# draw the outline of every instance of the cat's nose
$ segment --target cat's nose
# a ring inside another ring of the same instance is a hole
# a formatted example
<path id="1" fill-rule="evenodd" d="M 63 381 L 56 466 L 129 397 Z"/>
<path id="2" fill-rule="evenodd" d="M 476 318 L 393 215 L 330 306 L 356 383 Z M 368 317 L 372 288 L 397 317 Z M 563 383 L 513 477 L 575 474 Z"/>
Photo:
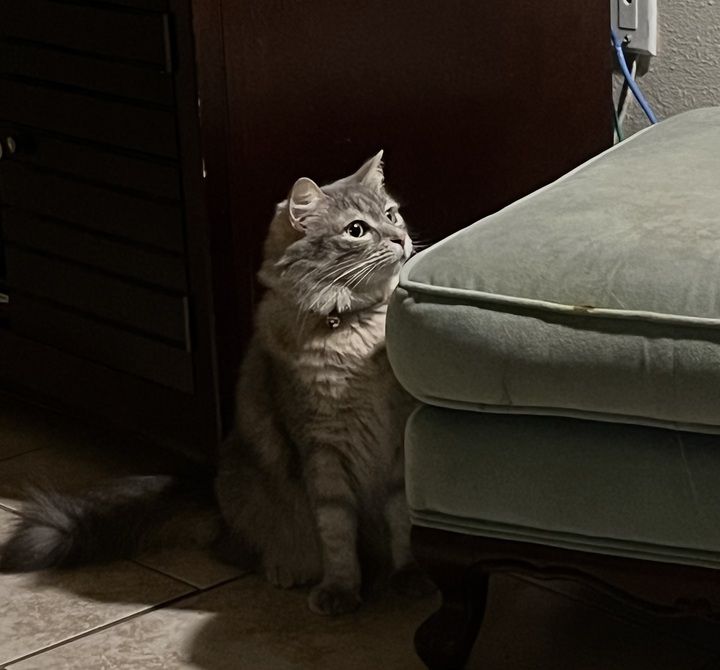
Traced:
<path id="1" fill-rule="evenodd" d="M 404 245 L 405 239 L 403 238 L 397 237 L 391 239 L 391 242 L 395 243 L 402 247 L 404 250 Z"/>

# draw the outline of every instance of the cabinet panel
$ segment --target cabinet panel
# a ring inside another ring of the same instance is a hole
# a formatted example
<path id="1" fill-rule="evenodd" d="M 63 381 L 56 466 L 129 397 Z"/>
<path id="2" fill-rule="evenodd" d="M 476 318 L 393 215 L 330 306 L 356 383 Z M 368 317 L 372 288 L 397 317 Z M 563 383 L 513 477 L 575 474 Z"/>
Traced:
<path id="1" fill-rule="evenodd" d="M 192 357 L 187 351 L 137 334 L 125 331 L 54 305 L 21 294 L 13 296 L 11 324 L 14 332 L 92 361 L 188 393 L 193 391 Z"/>
<path id="2" fill-rule="evenodd" d="M 15 151 L 5 151 L 0 164 L 0 215 L 7 262 L 7 303 L 0 314 L 0 387 L 27 392 L 80 413 L 89 412 L 209 460 L 221 434 L 217 398 L 213 300 L 207 244 L 206 181 L 196 69 L 192 0 L 0 0 L 0 141 L 6 149 L 10 137 Z M 223 36 L 203 30 L 204 38 L 221 45 Z M 216 188 L 224 198 L 226 185 L 213 171 Z M 224 86 L 222 64 L 212 74 Z M 200 17 L 210 6 L 195 7 Z"/>
<path id="3" fill-rule="evenodd" d="M 176 252 L 184 252 L 182 216 L 182 211 L 178 203 L 151 200 L 99 186 L 78 181 L 58 175 L 35 170 L 16 161 L 6 161 L 0 165 L 0 197 L 5 204 L 40 215 L 58 219 L 104 233 Z"/>
<path id="4" fill-rule="evenodd" d="M 103 6 L 63 3 L 50 0 L 0 0 L 1 19 L 0 24 L 0 37 L 24 40 L 84 52 L 124 59 L 141 61 L 166 69 L 168 63 L 167 16 L 160 13 L 147 13 L 111 5 Z"/>
<path id="5" fill-rule="evenodd" d="M 5 211 L 3 218 L 3 229 L 6 240 L 24 247 L 81 263 L 100 270 L 175 291 L 183 292 L 187 290 L 184 258 L 179 255 L 127 244 L 117 239 L 103 237 L 90 232 L 65 225 L 54 220 L 49 220 L 13 208 Z"/>
<path id="6" fill-rule="evenodd" d="M 113 277 L 104 275 L 87 268 L 8 244 L 6 250 L 7 276 L 11 298 L 16 292 L 44 298 L 99 318 L 107 320 L 118 326 L 156 336 L 190 349 L 187 315 L 187 299 L 183 296 L 139 286 Z"/>
<path id="7" fill-rule="evenodd" d="M 5 79 L 2 83 L 2 97 L 0 101 L 0 120 L 12 121 L 36 128 L 156 155 L 173 157 L 177 155 L 177 137 L 174 114 L 169 110 L 150 108 L 117 101 L 99 98 L 81 93 Z"/>
<path id="8" fill-rule="evenodd" d="M 12 157 L 12 161 L 65 174 L 123 189 L 129 189 L 158 197 L 180 200 L 180 167 L 176 162 L 168 159 L 133 156 L 122 152 L 112 152 L 84 142 L 61 137 L 35 130 L 30 131 L 19 125 L 3 124 L 0 128 L 0 137 L 13 137 L 18 147 L 16 155 Z"/>
<path id="9" fill-rule="evenodd" d="M 199 400 L 197 385 L 192 395 L 63 351 L 55 347 L 12 332 L 8 329 L 0 328 L 0 386 L 61 408 L 82 418 L 89 414 L 99 417 L 122 430 L 140 432 L 169 447 L 189 453 L 196 458 L 211 459 L 218 432 L 216 416 Z"/>
<path id="10" fill-rule="evenodd" d="M 92 58 L 82 54 L 70 53 L 23 42 L 0 41 L 0 74 L 21 77 L 85 89 L 96 92 L 169 106 L 173 104 L 173 84 L 172 77 L 159 69 L 140 67 L 131 64 Z"/>

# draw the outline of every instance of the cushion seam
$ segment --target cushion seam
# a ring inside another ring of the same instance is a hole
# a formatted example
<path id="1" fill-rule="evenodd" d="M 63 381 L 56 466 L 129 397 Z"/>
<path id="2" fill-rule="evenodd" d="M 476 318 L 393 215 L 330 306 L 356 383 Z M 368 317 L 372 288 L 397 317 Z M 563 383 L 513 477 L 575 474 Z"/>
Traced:
<path id="1" fill-rule="evenodd" d="M 542 312 L 558 313 L 568 316 L 588 317 L 610 320 L 634 320 L 643 322 L 680 325 L 701 330 L 711 330 L 720 328 L 720 318 L 698 317 L 639 310 L 621 310 L 572 305 L 568 304 L 485 292 L 469 289 L 436 286 L 405 280 L 398 285 L 412 298 L 415 294 L 433 296 L 449 297 L 457 299 L 461 297 L 470 298 L 475 304 L 468 306 L 479 306 L 493 311 L 492 304 L 526 308 Z"/>
<path id="2" fill-rule="evenodd" d="M 606 422 L 625 425 L 641 425 L 652 428 L 707 434 L 715 434 L 720 433 L 720 426 L 713 424 L 708 424 L 672 421 L 637 415 L 627 414 L 618 414 L 588 410 L 557 407 L 494 404 L 450 399 L 419 393 L 413 393 L 414 397 L 430 406 L 460 411 L 469 411 L 488 414 L 544 416 Z"/>
<path id="3" fill-rule="evenodd" d="M 455 526 L 459 528 L 463 527 L 486 531 L 490 533 L 494 531 L 526 537 L 534 537 L 539 541 L 545 539 L 553 539 L 590 547 L 605 548 L 602 543 L 606 542 L 608 547 L 613 545 L 619 549 L 624 547 L 651 554 L 653 549 L 694 553 L 703 557 L 720 557 L 717 553 L 712 550 L 649 542 L 596 535 L 585 535 L 581 533 L 541 528 L 479 519 L 475 519 L 456 515 L 450 515 L 430 510 L 419 510 L 411 508 L 410 512 L 414 523 L 416 518 L 422 521 L 435 521 Z M 481 528 L 483 523 L 487 524 L 486 528 Z"/>

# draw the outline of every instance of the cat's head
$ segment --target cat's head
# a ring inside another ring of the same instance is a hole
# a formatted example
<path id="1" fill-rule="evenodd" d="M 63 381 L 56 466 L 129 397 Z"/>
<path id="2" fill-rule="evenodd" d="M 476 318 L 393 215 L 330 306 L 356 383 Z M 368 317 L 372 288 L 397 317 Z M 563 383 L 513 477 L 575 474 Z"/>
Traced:
<path id="1" fill-rule="evenodd" d="M 396 285 L 401 266 L 411 255 L 413 246 L 397 203 L 385 190 L 381 151 L 352 175 L 321 187 L 308 178 L 301 178 L 294 185 L 287 200 L 279 204 L 265 247 L 265 260 L 259 277 L 265 285 L 282 292 L 302 311 L 324 315 L 358 310 L 386 300 Z"/>

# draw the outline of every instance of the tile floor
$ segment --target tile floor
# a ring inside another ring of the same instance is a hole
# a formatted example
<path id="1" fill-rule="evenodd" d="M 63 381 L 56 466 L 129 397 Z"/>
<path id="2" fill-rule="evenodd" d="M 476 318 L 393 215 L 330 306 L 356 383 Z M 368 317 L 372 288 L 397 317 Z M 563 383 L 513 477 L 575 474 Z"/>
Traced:
<path id="1" fill-rule="evenodd" d="M 183 668 L 251 670 L 422 670 L 412 650 L 413 629 L 436 607 L 436 596 L 416 601 L 385 595 L 353 615 L 328 620 L 308 612 L 303 592 L 276 590 L 255 577 L 214 562 L 201 551 L 171 551 L 113 564 L 70 571 L 0 576 L 0 667 L 10 670 L 51 669 L 175 669 Z M 539 583 L 518 577 L 504 576 L 493 581 L 487 619 L 469 664 L 469 670 L 720 670 L 720 628 L 688 620 L 670 622 L 654 619 L 567 582 Z M 0 395 L 0 544 L 22 510 L 23 484 L 40 479 L 63 489 L 78 489 L 107 476 L 161 470 L 168 457 L 132 440 Z"/>

